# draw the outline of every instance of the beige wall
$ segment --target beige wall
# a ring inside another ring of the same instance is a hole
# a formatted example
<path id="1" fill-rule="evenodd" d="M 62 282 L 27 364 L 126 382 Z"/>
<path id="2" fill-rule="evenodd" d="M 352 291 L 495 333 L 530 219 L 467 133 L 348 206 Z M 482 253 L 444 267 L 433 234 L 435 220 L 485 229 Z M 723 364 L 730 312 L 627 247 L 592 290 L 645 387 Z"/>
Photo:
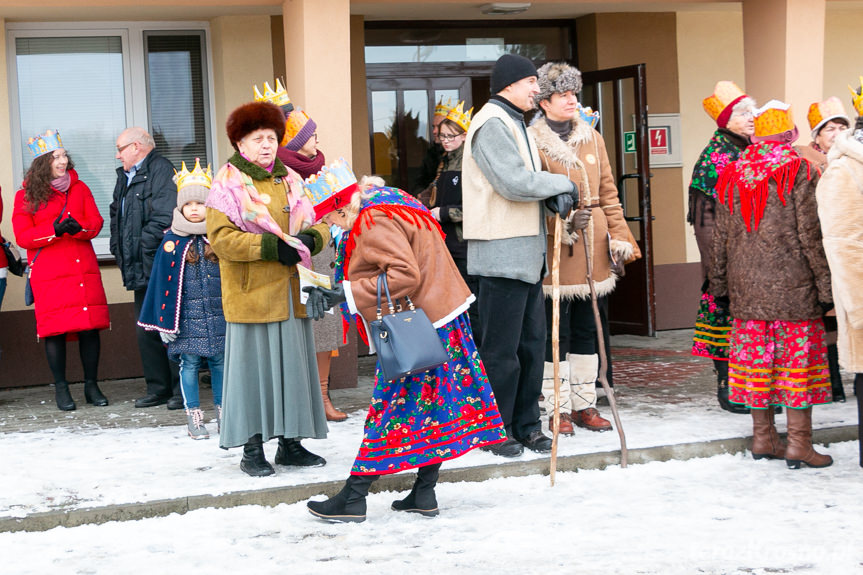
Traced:
<path id="1" fill-rule="evenodd" d="M 863 28 L 863 9 L 854 9 L 834 8 L 828 3 L 825 30 L 825 56 L 823 82 L 823 97 L 836 96 L 840 98 L 852 122 L 856 114 L 851 103 L 851 96 L 847 87 L 860 88 L 860 77 L 863 73 L 863 59 L 861 59 L 861 47 L 860 32 Z"/>
<path id="2" fill-rule="evenodd" d="M 364 52 L 364 18 L 360 16 L 351 16 L 351 100 L 353 109 L 352 118 L 352 167 L 358 177 L 371 173 L 371 153 L 369 143 L 368 99 L 367 94 Z"/>
<path id="3" fill-rule="evenodd" d="M 693 167 L 702 150 L 716 128 L 715 122 L 703 111 L 702 100 L 711 94 L 718 80 L 732 80 L 746 90 L 743 47 L 742 14 L 738 12 L 718 12 L 681 12 L 677 14 L 677 59 L 679 79 L 679 96 L 681 120 L 681 140 L 683 156 L 683 167 L 681 171 L 681 190 L 683 205 L 678 217 L 683 220 L 687 211 L 688 187 Z M 700 257 L 691 226 L 687 225 L 685 231 L 686 262 L 700 262 Z"/>

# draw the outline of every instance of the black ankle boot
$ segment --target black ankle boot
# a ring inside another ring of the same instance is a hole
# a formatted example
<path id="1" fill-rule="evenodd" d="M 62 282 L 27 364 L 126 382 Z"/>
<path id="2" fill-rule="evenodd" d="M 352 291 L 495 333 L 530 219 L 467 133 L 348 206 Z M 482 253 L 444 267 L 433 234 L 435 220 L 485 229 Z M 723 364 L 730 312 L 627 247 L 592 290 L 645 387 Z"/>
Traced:
<path id="1" fill-rule="evenodd" d="M 97 382 L 92 380 L 85 381 L 84 392 L 86 402 L 95 406 L 108 406 L 109 404 L 108 399 L 103 394 L 99 388 Z"/>
<path id="2" fill-rule="evenodd" d="M 277 451 L 275 459 L 276 464 L 288 466 L 317 467 L 326 465 L 326 460 L 322 457 L 312 453 L 307 450 L 301 445 L 300 440 L 292 438 L 289 439 L 280 437 Z"/>
<path id="3" fill-rule="evenodd" d="M 417 478 L 411 491 L 405 499 L 394 501 L 391 506 L 393 510 L 406 512 L 417 513 L 427 517 L 433 517 L 439 515 L 439 511 L 434 490 L 436 484 L 439 476 L 439 470 L 442 464 L 439 463 L 431 465 L 425 466 L 418 469 Z"/>
<path id="4" fill-rule="evenodd" d="M 728 373 L 728 361 L 713 360 L 717 381 L 717 399 L 721 408 L 726 411 L 737 414 L 749 414 L 749 408 L 738 404 L 730 403 L 729 398 Z"/>
<path id="5" fill-rule="evenodd" d="M 63 381 L 55 383 L 55 398 L 58 409 L 62 411 L 72 411 L 76 409 L 76 405 L 71 396 L 68 386 L 68 382 Z"/>
<path id="6" fill-rule="evenodd" d="M 263 447 L 262 434 L 256 434 L 250 438 L 244 446 L 243 456 L 240 464 L 241 470 L 251 476 L 258 477 L 268 476 L 274 474 L 275 470 L 270 463 L 266 461 Z"/>
<path id="7" fill-rule="evenodd" d="M 308 501 L 307 506 L 311 514 L 322 519 L 333 522 L 364 522 L 366 518 L 366 498 L 370 486 L 379 477 L 375 475 L 368 476 L 350 475 L 342 490 L 334 496 L 324 501 Z"/>
<path id="8" fill-rule="evenodd" d="M 847 401 L 842 382 L 838 354 L 838 348 L 837 344 L 826 345 L 827 349 L 827 354 L 833 401 L 843 403 Z"/>

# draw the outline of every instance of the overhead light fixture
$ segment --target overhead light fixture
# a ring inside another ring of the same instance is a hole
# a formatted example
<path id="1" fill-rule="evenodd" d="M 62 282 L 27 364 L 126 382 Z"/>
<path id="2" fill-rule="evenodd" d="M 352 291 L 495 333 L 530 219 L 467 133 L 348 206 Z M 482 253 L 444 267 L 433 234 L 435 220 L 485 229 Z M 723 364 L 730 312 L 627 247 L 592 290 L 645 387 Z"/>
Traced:
<path id="1" fill-rule="evenodd" d="M 480 9 L 483 14 L 490 15 L 511 15 L 523 13 L 529 9 L 532 4 L 529 2 L 497 2 L 493 3 L 482 5 Z"/>

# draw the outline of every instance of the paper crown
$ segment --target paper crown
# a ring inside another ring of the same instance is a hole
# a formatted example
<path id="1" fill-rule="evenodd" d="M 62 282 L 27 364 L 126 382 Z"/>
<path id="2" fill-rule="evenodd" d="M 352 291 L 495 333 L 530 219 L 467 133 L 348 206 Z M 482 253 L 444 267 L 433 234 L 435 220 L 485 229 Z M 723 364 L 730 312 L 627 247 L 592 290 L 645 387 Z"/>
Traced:
<path id="1" fill-rule="evenodd" d="M 316 124 L 308 115 L 305 111 L 300 108 L 294 108 L 287 117 L 285 123 L 285 132 L 281 144 L 282 146 L 295 151 L 299 151 L 302 147 L 314 134 L 317 128 Z"/>
<path id="2" fill-rule="evenodd" d="M 829 121 L 839 119 L 843 119 L 850 127 L 850 121 L 839 98 L 833 96 L 820 103 L 817 102 L 810 105 L 807 117 L 812 134 L 813 140 L 817 135 L 818 131 Z"/>
<path id="3" fill-rule="evenodd" d="M 434 116 L 446 116 L 453 107 L 451 99 L 447 99 L 445 104 L 443 100 L 443 97 L 441 97 L 438 102 L 434 110 Z"/>
<path id="4" fill-rule="evenodd" d="M 591 107 L 584 107 L 579 103 L 577 106 L 577 110 L 581 119 L 587 123 L 591 128 L 595 128 L 598 123 L 600 116 L 599 111 L 593 111 Z"/>
<path id="5" fill-rule="evenodd" d="M 285 88 L 282 85 L 279 79 L 276 79 L 276 89 L 275 91 L 269 86 L 268 82 L 264 82 L 264 91 L 263 96 L 256 85 L 254 87 L 254 100 L 259 101 L 270 102 L 283 108 L 286 112 L 290 112 L 294 108 Z"/>
<path id="6" fill-rule="evenodd" d="M 354 192 L 359 191 L 356 178 L 346 160 L 341 159 L 323 168 L 317 173 L 304 180 L 303 185 L 304 191 L 314 207 L 316 220 L 320 219 L 328 213 L 349 203 Z"/>
<path id="7" fill-rule="evenodd" d="M 860 76 L 860 87 L 857 91 L 849 85 L 848 87 L 852 95 L 852 104 L 858 116 L 863 116 L 863 76 Z"/>
<path id="8" fill-rule="evenodd" d="M 454 122 L 466 132 L 467 132 L 470 125 L 473 107 L 465 113 L 464 110 L 464 101 L 460 101 L 456 107 L 451 109 L 446 115 L 445 119 Z"/>
<path id="9" fill-rule="evenodd" d="M 713 94 L 703 100 L 703 105 L 704 109 L 712 119 L 716 122 L 718 126 L 724 128 L 730 118 L 734 105 L 747 96 L 734 82 L 728 81 L 719 81 L 715 86 Z"/>
<path id="10" fill-rule="evenodd" d="M 765 137 L 775 135 L 794 130 L 795 126 L 790 105 L 778 100 L 773 99 L 760 108 L 756 110 L 755 125 L 755 137 Z"/>
<path id="11" fill-rule="evenodd" d="M 28 145 L 35 158 L 63 147 L 58 131 L 49 129 L 44 133 L 28 139 Z"/>
<path id="12" fill-rule="evenodd" d="M 174 180 L 177 185 L 178 192 L 185 187 L 195 185 L 210 188 L 212 181 L 212 171 L 209 164 L 205 172 L 201 167 L 199 158 L 196 158 L 195 168 L 190 172 L 183 161 L 181 165 L 182 169 L 178 172 L 175 170 Z"/>

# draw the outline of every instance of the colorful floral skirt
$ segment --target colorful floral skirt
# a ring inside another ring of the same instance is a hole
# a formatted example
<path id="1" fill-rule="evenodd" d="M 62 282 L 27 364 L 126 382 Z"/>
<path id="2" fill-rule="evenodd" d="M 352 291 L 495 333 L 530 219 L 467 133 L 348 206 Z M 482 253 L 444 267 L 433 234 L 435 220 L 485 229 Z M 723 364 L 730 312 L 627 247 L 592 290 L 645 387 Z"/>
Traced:
<path id="1" fill-rule="evenodd" d="M 477 447 L 505 441 L 505 430 L 484 367 L 476 349 L 467 312 L 437 330 L 451 360 L 439 368 L 390 382 L 384 381 L 379 365 L 376 371 L 376 384 L 365 424 L 363 441 L 350 473 L 359 475 L 376 475 L 393 473 L 458 457 Z"/>
<path id="2" fill-rule="evenodd" d="M 832 402 L 831 385 L 827 363 L 824 326 L 821 319 L 801 321 L 766 321 L 734 319 L 729 362 L 729 398 L 731 402 L 747 405 L 752 408 L 767 408 L 772 405 L 783 405 L 789 408 L 805 409 L 813 405 Z"/>
<path id="3" fill-rule="evenodd" d="M 732 318 L 724 308 L 717 305 L 712 295 L 706 293 L 702 294 L 695 326 L 692 350 L 692 355 L 706 357 L 717 360 L 727 360 L 730 340 L 730 333 L 732 329 L 731 322 Z"/>

